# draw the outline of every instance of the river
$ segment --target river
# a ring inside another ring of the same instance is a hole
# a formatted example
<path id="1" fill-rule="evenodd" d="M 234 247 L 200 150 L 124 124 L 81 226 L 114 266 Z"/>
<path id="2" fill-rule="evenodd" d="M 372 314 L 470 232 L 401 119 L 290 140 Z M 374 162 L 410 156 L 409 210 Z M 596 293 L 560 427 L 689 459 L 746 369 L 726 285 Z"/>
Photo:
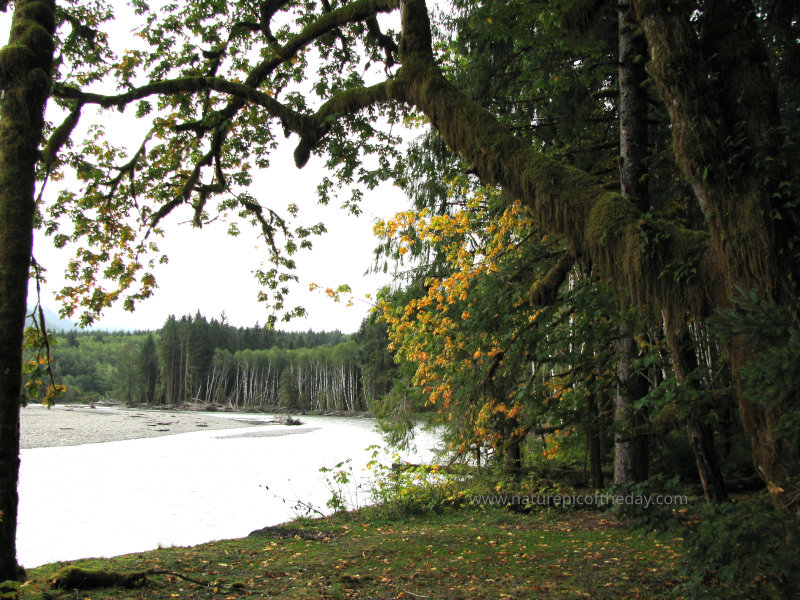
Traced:
<path id="1" fill-rule="evenodd" d="M 331 495 L 320 467 L 330 467 L 349 458 L 356 477 L 367 477 L 363 469 L 370 457 L 369 446 L 383 444 L 372 419 L 341 417 L 304 417 L 302 426 L 275 425 L 199 432 L 99 444 L 23 450 L 19 484 L 20 500 L 17 541 L 19 563 L 28 568 L 51 562 L 98 556 L 110 556 L 148 550 L 163 546 L 187 546 L 218 539 L 241 537 L 256 529 L 289 520 L 298 514 L 293 507 L 298 500 L 323 510 Z M 403 456 L 411 460 L 428 460 L 437 441 L 432 434 L 420 433 L 417 437 L 417 452 Z M 355 501 L 365 503 L 365 495 Z"/>

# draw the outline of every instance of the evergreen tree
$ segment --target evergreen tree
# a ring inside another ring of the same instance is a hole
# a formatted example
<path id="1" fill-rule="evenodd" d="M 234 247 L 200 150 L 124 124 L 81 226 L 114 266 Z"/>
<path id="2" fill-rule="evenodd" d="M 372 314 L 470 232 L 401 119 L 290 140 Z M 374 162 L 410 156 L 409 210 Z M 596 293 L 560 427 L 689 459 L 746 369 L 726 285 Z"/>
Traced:
<path id="1" fill-rule="evenodd" d="M 147 404 L 154 404 L 156 401 L 156 393 L 159 375 L 158 358 L 158 353 L 156 343 L 153 334 L 148 334 L 142 344 L 138 360 L 139 374 L 141 379 L 140 394 L 138 401 Z"/>
<path id="2" fill-rule="evenodd" d="M 184 365 L 184 346 L 178 321 L 170 314 L 161 330 L 158 342 L 159 372 L 160 376 L 156 404 L 172 405 L 181 402 L 183 395 L 185 370 Z"/>

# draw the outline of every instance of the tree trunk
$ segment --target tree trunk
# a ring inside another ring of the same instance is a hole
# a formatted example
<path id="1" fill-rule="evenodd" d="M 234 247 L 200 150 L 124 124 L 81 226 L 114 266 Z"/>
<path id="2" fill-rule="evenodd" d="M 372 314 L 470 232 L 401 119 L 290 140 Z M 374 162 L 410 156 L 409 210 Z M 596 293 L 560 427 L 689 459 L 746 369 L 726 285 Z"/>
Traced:
<path id="1" fill-rule="evenodd" d="M 507 471 L 516 473 L 520 471 L 522 467 L 521 440 L 516 436 L 508 439 L 504 447 L 504 454 L 505 468 Z"/>
<path id="2" fill-rule="evenodd" d="M 728 497 L 721 472 L 720 465 L 714 442 L 713 430 L 710 424 L 698 418 L 689 418 L 687 428 L 698 471 L 706 500 L 711 503 L 717 504 L 727 501 Z"/>
<path id="3" fill-rule="evenodd" d="M 592 487 L 597 490 L 603 488 L 602 460 L 601 430 L 599 420 L 599 409 L 594 395 L 590 394 L 588 399 L 589 425 L 587 429 L 587 440 L 589 459 L 589 463 L 591 482 Z"/>
<path id="4" fill-rule="evenodd" d="M 21 363 L 27 299 L 28 276 L 32 253 L 33 225 L 35 206 L 35 172 L 39 146 L 43 132 L 45 107 L 49 91 L 51 68 L 54 50 L 55 3 L 47 0 L 16 0 L 8 45 L 0 51 L 0 182 L 0 509 L 2 516 L 0 523 L 0 581 L 20 577 L 16 557 L 16 528 L 18 501 L 19 439 L 19 413 L 21 389 Z"/>
<path id="5" fill-rule="evenodd" d="M 615 420 L 619 429 L 615 437 L 615 461 L 614 480 L 615 484 L 643 481 L 648 478 L 648 438 L 641 430 L 644 425 L 643 413 L 634 408 L 634 403 L 647 393 L 647 383 L 641 375 L 631 371 L 632 360 L 635 354 L 635 340 L 631 337 L 632 328 L 626 320 L 621 326 L 621 338 L 618 343 L 617 385 L 615 407 Z"/>
<path id="6" fill-rule="evenodd" d="M 619 53 L 619 97 L 618 104 L 620 139 L 620 182 L 622 195 L 643 212 L 649 210 L 649 199 L 645 161 L 648 151 L 647 94 L 643 85 L 647 77 L 644 67 L 644 58 L 647 52 L 646 40 L 640 30 L 637 34 L 635 18 L 630 9 L 619 11 L 618 39 Z M 644 423 L 643 412 L 634 408 L 635 403 L 647 393 L 647 382 L 641 375 L 632 371 L 632 364 L 636 355 L 636 344 L 633 338 L 634 329 L 631 316 L 623 315 L 617 347 L 617 382 L 615 413 L 618 430 L 615 441 L 615 483 L 619 484 L 646 480 L 648 475 L 648 438 L 641 430 Z"/>
<path id="7" fill-rule="evenodd" d="M 635 16 L 629 9 L 619 11 L 618 39 L 619 51 L 619 94 L 618 105 L 620 140 L 620 182 L 622 195 L 644 212 L 650 208 L 647 172 L 645 160 L 648 155 L 647 93 L 644 86 L 647 76 L 644 66 L 647 53 L 647 45 L 646 40 L 635 22 Z"/>
<path id="8" fill-rule="evenodd" d="M 503 425 L 503 443 L 502 447 L 505 470 L 514 473 L 519 473 L 522 467 L 522 438 L 518 432 L 519 424 L 515 418 L 510 419 L 506 419 Z"/>

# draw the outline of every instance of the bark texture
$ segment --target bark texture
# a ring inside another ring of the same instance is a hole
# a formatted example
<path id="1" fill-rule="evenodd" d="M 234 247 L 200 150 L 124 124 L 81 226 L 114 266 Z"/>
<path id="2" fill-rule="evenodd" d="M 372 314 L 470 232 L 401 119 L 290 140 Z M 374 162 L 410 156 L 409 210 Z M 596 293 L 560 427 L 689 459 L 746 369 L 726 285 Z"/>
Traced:
<path id="1" fill-rule="evenodd" d="M 621 336 L 617 344 L 618 359 L 617 364 L 617 387 L 615 401 L 615 419 L 619 430 L 615 436 L 615 459 L 614 480 L 615 484 L 644 481 L 648 476 L 648 436 L 642 431 L 645 425 L 644 415 L 635 409 L 635 403 L 647 393 L 647 382 L 640 374 L 633 372 L 632 365 L 636 349 L 636 343 L 632 336 L 633 329 L 629 321 L 625 320 L 620 327 Z"/>
<path id="2" fill-rule="evenodd" d="M 619 63 L 619 94 L 618 105 L 620 140 L 620 183 L 622 195 L 644 213 L 650 208 L 645 161 L 648 154 L 647 93 L 643 85 L 647 77 L 644 67 L 647 50 L 646 40 L 635 22 L 635 15 L 629 10 L 621 10 L 619 14 L 618 33 Z M 636 410 L 635 405 L 647 392 L 648 384 L 641 374 L 635 372 L 633 364 L 636 357 L 636 346 L 632 316 L 623 315 L 617 347 L 617 385 L 615 403 L 615 417 L 619 428 L 615 440 L 615 467 L 614 482 L 619 484 L 646 480 L 648 475 L 648 437 L 642 430 L 645 424 L 643 411 Z"/>
<path id="3" fill-rule="evenodd" d="M 0 199 L 0 510 L 2 514 L 0 525 L 0 581 L 19 578 L 15 545 L 18 498 L 17 488 L 19 463 L 19 413 L 21 389 L 21 363 L 29 268 L 31 259 L 34 210 L 35 165 L 38 159 L 38 148 L 43 132 L 45 106 L 49 91 L 51 67 L 54 52 L 55 4 L 52 0 L 17 0 L 8 43 L 0 52 Z"/>

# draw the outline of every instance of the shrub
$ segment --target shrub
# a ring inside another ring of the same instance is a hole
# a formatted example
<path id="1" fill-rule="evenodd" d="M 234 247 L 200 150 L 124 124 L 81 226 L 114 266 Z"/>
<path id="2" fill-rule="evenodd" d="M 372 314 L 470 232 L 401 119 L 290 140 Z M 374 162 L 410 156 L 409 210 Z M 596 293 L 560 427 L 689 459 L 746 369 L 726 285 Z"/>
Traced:
<path id="1" fill-rule="evenodd" d="M 686 580 L 684 591 L 695 598 L 761 599 L 768 600 L 797 598 L 800 591 L 800 554 L 796 546 L 800 540 L 800 529 L 795 518 L 775 508 L 765 496 L 756 500 L 735 504 L 707 505 L 700 510 L 699 519 L 684 538 L 687 549 L 682 570 Z"/>

